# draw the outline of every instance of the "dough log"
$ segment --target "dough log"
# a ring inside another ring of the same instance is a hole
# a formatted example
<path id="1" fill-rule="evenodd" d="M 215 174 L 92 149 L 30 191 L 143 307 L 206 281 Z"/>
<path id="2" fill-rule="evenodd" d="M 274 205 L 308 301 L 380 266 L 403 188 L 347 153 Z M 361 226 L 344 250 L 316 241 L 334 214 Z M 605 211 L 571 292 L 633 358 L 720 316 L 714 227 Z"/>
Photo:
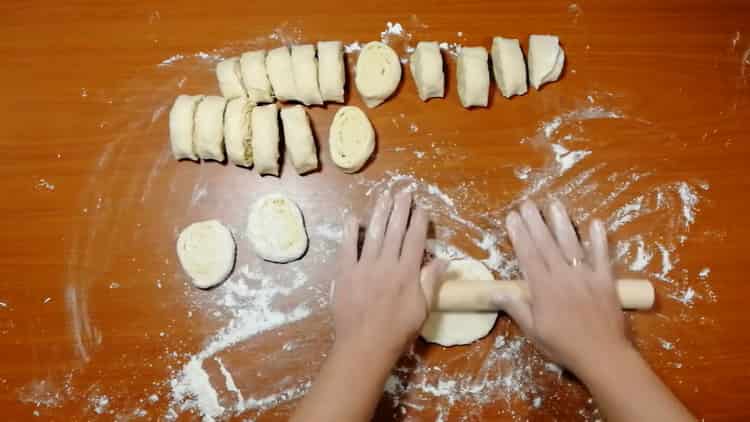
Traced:
<path id="1" fill-rule="evenodd" d="M 410 59 L 410 69 L 416 85 L 419 97 L 422 101 L 426 101 L 430 98 L 440 98 L 444 96 L 444 82 L 443 59 L 437 42 L 419 42 L 415 50 Z"/>
<path id="2" fill-rule="evenodd" d="M 266 70 L 276 97 L 279 101 L 294 101 L 298 100 L 297 90 L 294 78 L 291 56 L 289 50 L 285 45 L 268 52 L 266 59 Z"/>
<path id="3" fill-rule="evenodd" d="M 530 35 L 529 39 L 528 56 L 528 63 L 529 79 L 530 83 L 535 89 L 539 90 L 542 85 L 557 80 L 562 72 L 565 60 L 565 52 L 559 44 L 559 40 L 557 36 L 547 35 Z"/>
<path id="4" fill-rule="evenodd" d="M 249 52 L 243 53 L 240 58 L 240 65 L 243 84 L 250 99 L 257 103 L 270 103 L 274 101 L 273 91 L 267 74 L 266 65 L 266 51 L 263 50 Z"/>
<path id="5" fill-rule="evenodd" d="M 317 151 L 309 119 L 304 107 L 298 105 L 282 109 L 280 114 L 283 126 L 283 132 L 286 149 L 298 174 L 303 174 L 314 170 L 318 168 Z"/>
<path id="6" fill-rule="evenodd" d="M 489 81 L 488 58 L 487 50 L 483 47 L 464 47 L 461 51 L 458 57 L 457 70 L 457 78 L 458 90 L 461 103 L 465 108 L 476 106 L 486 107 L 488 103 L 489 87 Z"/>
<path id="7" fill-rule="evenodd" d="M 320 91 L 323 101 L 344 103 L 345 72 L 343 50 L 343 46 L 341 41 L 322 41 L 317 43 L 318 61 L 318 78 Z"/>
<path id="8" fill-rule="evenodd" d="M 291 47 L 291 58 L 294 81 L 296 87 L 298 100 L 307 105 L 320 105 L 324 103 L 318 85 L 318 70 L 317 61 L 315 57 L 315 46 L 309 45 L 296 45 Z"/>
<path id="9" fill-rule="evenodd" d="M 526 66 L 518 39 L 509 39 L 501 37 L 494 37 L 491 52 L 493 71 L 496 83 L 501 92 L 504 97 L 509 98 L 515 95 L 524 95 L 527 91 L 527 81 Z"/>
<path id="10" fill-rule="evenodd" d="M 194 127 L 196 110 L 197 106 L 205 97 L 201 95 L 194 96 L 184 95 L 179 95 L 176 99 L 170 111 L 169 120 L 170 142 L 172 153 L 175 159 L 179 160 L 183 159 L 198 160 L 199 158 L 195 151 L 194 142 Z"/>
<path id="11" fill-rule="evenodd" d="M 225 60 L 219 63 L 216 68 L 216 72 L 220 90 L 222 94 L 222 96 L 228 99 L 245 96 L 246 92 L 243 86 L 242 81 L 240 65 L 240 59 L 237 57 L 233 57 Z"/>
<path id="12" fill-rule="evenodd" d="M 329 131 L 329 147 L 332 161 L 345 172 L 350 173 L 358 172 L 368 160 L 375 148 L 375 132 L 365 113 L 359 108 L 352 106 L 344 106 L 335 115 Z"/>
<path id="13" fill-rule="evenodd" d="M 355 70 L 355 84 L 365 104 L 371 108 L 378 106 L 394 93 L 401 79 L 401 64 L 398 55 L 391 47 L 381 42 L 374 41 L 365 45 L 358 58 Z"/>
<path id="14" fill-rule="evenodd" d="M 196 151 L 199 157 L 205 160 L 213 160 L 221 162 L 225 160 L 223 129 L 223 121 L 226 102 L 226 98 L 215 96 L 207 96 L 198 104 L 195 117 Z"/>
<path id="15" fill-rule="evenodd" d="M 255 105 L 251 100 L 246 97 L 239 97 L 228 101 L 226 108 L 224 122 L 224 133 L 226 149 L 229 160 L 238 166 L 249 167 L 253 165 L 252 133 L 251 128 L 251 115 Z"/>
<path id="16" fill-rule="evenodd" d="M 279 138 L 278 115 L 278 106 L 274 103 L 255 107 L 251 114 L 252 149 L 256 168 L 259 174 L 264 175 L 279 175 Z"/>

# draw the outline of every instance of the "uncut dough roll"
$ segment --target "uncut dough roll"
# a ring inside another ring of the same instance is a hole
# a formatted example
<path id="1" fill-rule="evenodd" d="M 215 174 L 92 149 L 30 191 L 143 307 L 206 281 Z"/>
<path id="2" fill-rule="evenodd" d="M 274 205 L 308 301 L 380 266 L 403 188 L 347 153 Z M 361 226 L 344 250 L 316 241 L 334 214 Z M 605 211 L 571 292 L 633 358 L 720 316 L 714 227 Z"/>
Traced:
<path id="1" fill-rule="evenodd" d="M 311 128 L 309 119 L 304 107 L 300 105 L 283 108 L 280 113 L 283 126 L 284 138 L 286 149 L 298 174 L 303 174 L 314 170 L 318 168 L 318 162 L 316 146 Z"/>
<path id="2" fill-rule="evenodd" d="M 339 109 L 335 115 L 329 131 L 329 147 L 332 161 L 345 172 L 354 173 L 361 169 L 371 156 L 375 148 L 375 133 L 372 125 L 364 112 L 356 106 L 346 106 Z"/>
<path id="3" fill-rule="evenodd" d="M 247 234 L 251 245 L 256 254 L 265 260 L 280 263 L 287 263 L 298 259 L 304 255 L 308 246 L 308 239 L 301 210 L 293 201 L 284 195 L 275 193 L 266 195 L 255 201 L 250 207 L 247 224 Z"/>
<path id="4" fill-rule="evenodd" d="M 355 84 L 365 104 L 370 108 L 375 107 L 382 103 L 394 93 L 401 79 L 401 64 L 398 55 L 391 47 L 381 42 L 374 41 L 365 45 L 360 52 L 355 69 Z"/>
<path id="5" fill-rule="evenodd" d="M 343 45 L 341 41 L 321 41 L 317 43 L 318 61 L 318 80 L 321 94 L 323 101 L 343 103 L 345 99 L 344 95 L 345 79 L 346 79 L 345 72 Z"/>
<path id="6" fill-rule="evenodd" d="M 488 103 L 489 89 L 489 81 L 488 58 L 487 50 L 483 47 L 464 47 L 461 51 L 458 57 L 457 70 L 457 77 L 458 91 L 461 103 L 466 108 L 477 106 L 486 107 Z"/>
<path id="7" fill-rule="evenodd" d="M 266 70 L 276 98 L 280 101 L 293 101 L 298 100 L 297 90 L 295 82 L 291 57 L 289 50 L 285 45 L 269 51 L 266 58 Z"/>
<path id="8" fill-rule="evenodd" d="M 209 220 L 192 224 L 181 231 L 176 244 L 177 254 L 181 265 L 195 286 L 205 289 L 215 286 L 225 280 L 233 270 L 236 254 L 236 245 L 230 230 L 217 220 Z"/>
<path id="9" fill-rule="evenodd" d="M 266 105 L 255 107 L 251 114 L 251 127 L 252 139 L 251 143 L 254 157 L 255 167 L 259 174 L 279 176 L 279 138 L 278 115 L 278 107 L 276 103 Z"/>
<path id="10" fill-rule="evenodd" d="M 529 39 L 528 56 L 528 63 L 529 79 L 530 83 L 535 89 L 539 90 L 542 85 L 557 80 L 562 72 L 565 60 L 565 52 L 559 44 L 559 40 L 557 36 L 547 35 L 530 35 Z"/>
<path id="11" fill-rule="evenodd" d="M 274 94 L 267 74 L 266 65 L 266 50 L 259 50 L 250 52 L 243 53 L 240 58 L 240 66 L 243 84 L 249 97 L 257 103 L 269 103 L 274 102 Z"/>
<path id="12" fill-rule="evenodd" d="M 197 105 L 205 98 L 201 95 L 194 96 L 184 95 L 179 95 L 176 99 L 170 111 L 169 120 L 170 142 L 172 153 L 176 160 L 187 159 L 197 161 L 199 158 L 195 152 L 194 139 L 194 124 Z"/>
<path id="13" fill-rule="evenodd" d="M 221 162 L 225 160 L 223 129 L 223 122 L 226 99 L 218 96 L 207 96 L 198 104 L 195 119 L 195 142 L 197 155 L 204 160 L 213 160 Z"/>
<path id="14" fill-rule="evenodd" d="M 437 42 L 419 42 L 415 50 L 410 59 L 410 69 L 416 85 L 419 97 L 422 101 L 426 101 L 431 98 L 440 98 L 444 96 L 444 82 L 443 59 Z"/>
<path id="15" fill-rule="evenodd" d="M 518 40 L 499 37 L 494 37 L 491 52 L 493 71 L 496 83 L 501 92 L 504 97 L 509 98 L 515 95 L 524 95 L 527 91 L 527 80 L 526 67 L 522 51 Z"/>
<path id="16" fill-rule="evenodd" d="M 251 117 L 252 111 L 255 107 L 255 103 L 246 97 L 239 97 L 228 101 L 226 108 L 224 120 L 224 133 L 226 149 L 229 160 L 236 165 L 251 168 L 253 164 L 252 133 L 251 128 Z"/>
<path id="17" fill-rule="evenodd" d="M 291 58 L 294 81 L 296 87 L 298 100 L 307 105 L 320 105 L 324 103 L 318 85 L 318 65 L 315 56 L 315 46 L 308 44 L 306 45 L 296 45 L 291 47 Z"/>
<path id="18" fill-rule="evenodd" d="M 217 65 L 216 70 L 217 78 L 219 83 L 219 87 L 223 97 L 229 99 L 247 95 L 244 86 L 243 88 L 240 64 L 240 59 L 237 57 L 233 57 L 222 61 Z"/>

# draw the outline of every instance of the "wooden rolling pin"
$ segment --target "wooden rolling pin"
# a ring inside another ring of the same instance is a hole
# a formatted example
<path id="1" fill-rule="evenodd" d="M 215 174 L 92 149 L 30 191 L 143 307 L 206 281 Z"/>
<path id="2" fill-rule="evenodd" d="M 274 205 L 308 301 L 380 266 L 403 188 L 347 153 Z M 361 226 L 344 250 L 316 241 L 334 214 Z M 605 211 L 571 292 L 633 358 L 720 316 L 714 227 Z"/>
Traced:
<path id="1" fill-rule="evenodd" d="M 519 297 L 528 297 L 529 293 L 528 287 L 525 281 L 488 281 L 460 280 L 456 281 L 447 281 L 442 284 L 437 295 L 437 299 L 433 307 L 434 311 L 467 312 L 475 312 L 480 311 L 495 312 L 503 310 L 491 303 L 490 298 L 497 294 L 504 294 Z M 616 287 L 620 303 L 623 309 L 638 310 L 647 310 L 653 307 L 655 297 L 653 285 L 647 280 L 643 279 L 619 279 Z"/>

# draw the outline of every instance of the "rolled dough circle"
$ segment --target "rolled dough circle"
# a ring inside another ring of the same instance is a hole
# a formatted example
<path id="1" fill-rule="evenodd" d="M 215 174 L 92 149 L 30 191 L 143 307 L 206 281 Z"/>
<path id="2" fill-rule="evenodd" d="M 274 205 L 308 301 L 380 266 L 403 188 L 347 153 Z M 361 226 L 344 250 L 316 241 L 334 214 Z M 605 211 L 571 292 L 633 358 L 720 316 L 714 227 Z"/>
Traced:
<path id="1" fill-rule="evenodd" d="M 383 102 L 394 93 L 400 81 L 402 73 L 400 59 L 394 50 L 386 44 L 374 40 L 364 46 L 358 58 L 355 68 L 355 84 L 367 106 L 371 108 L 375 107 Z"/>
<path id="2" fill-rule="evenodd" d="M 361 169 L 375 150 L 375 133 L 372 125 L 363 111 L 355 106 L 343 106 L 335 115 L 329 131 L 329 147 L 332 161 L 345 172 L 354 173 Z"/>
<path id="3" fill-rule="evenodd" d="M 226 226 L 216 220 L 209 220 L 192 224 L 181 231 L 176 244 L 178 258 L 184 270 L 191 279 L 195 286 L 205 289 L 215 286 L 225 280 L 233 269 L 236 253 L 236 246 L 231 233 Z"/>
<path id="4" fill-rule="evenodd" d="M 304 224 L 303 215 L 296 203 L 282 194 L 269 194 L 260 198 L 251 205 L 247 225 L 247 234 L 252 247 L 256 254 L 265 260 L 280 263 L 287 263 L 300 258 L 306 252 L 308 245 L 308 239 Z"/>
<path id="5" fill-rule="evenodd" d="M 493 328 L 498 314 L 494 312 L 431 312 L 420 332 L 421 337 L 427 341 L 445 346 L 449 346 L 469 344 L 486 336 Z M 441 281 L 466 280 L 494 280 L 493 274 L 480 262 L 470 258 L 450 262 Z"/>

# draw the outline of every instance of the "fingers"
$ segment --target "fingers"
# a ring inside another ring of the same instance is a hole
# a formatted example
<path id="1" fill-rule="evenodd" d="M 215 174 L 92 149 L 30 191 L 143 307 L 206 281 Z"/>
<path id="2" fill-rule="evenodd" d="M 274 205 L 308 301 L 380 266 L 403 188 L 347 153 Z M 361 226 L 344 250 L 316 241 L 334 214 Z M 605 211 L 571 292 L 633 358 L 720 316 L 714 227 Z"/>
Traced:
<path id="1" fill-rule="evenodd" d="M 589 236 L 591 244 L 590 251 L 593 269 L 598 273 L 603 274 L 610 274 L 610 264 L 606 231 L 604 225 L 601 220 L 595 219 L 591 224 L 589 228 Z"/>
<path id="2" fill-rule="evenodd" d="M 585 256 L 577 235 L 569 217 L 563 205 L 557 199 L 549 206 L 547 216 L 554 235 L 567 262 L 572 262 L 575 260 L 582 261 Z"/>
<path id="3" fill-rule="evenodd" d="M 382 248 L 384 235 L 393 204 L 390 193 L 386 192 L 379 197 L 377 202 L 370 222 L 367 229 L 362 255 L 362 260 L 372 261 L 378 257 Z"/>
<path id="4" fill-rule="evenodd" d="M 544 261 L 534 243 L 521 217 L 517 212 L 513 211 L 506 217 L 506 227 L 512 244 L 518 258 L 521 270 L 527 279 L 537 279 L 546 272 Z"/>
<path id="5" fill-rule="evenodd" d="M 344 231 L 341 246 L 340 244 L 338 256 L 339 265 L 344 266 L 351 266 L 357 263 L 358 244 L 359 224 L 358 220 L 353 216 L 349 216 L 346 221 L 344 227 Z"/>
<path id="6" fill-rule="evenodd" d="M 531 237 L 539 250 L 547 265 L 551 267 L 560 265 L 565 263 L 561 254 L 559 247 L 542 218 L 540 213 L 535 203 L 529 200 L 523 203 L 520 209 L 523 218 Z"/>
<path id="7" fill-rule="evenodd" d="M 448 262 L 440 259 L 437 259 L 430 262 L 422 271 L 420 281 L 422 289 L 427 305 L 427 310 L 431 309 L 436 300 L 439 287 L 442 282 L 442 278 L 448 265 Z"/>
<path id="8" fill-rule="evenodd" d="M 427 215 L 421 208 L 417 207 L 412 213 L 411 223 L 406 233 L 401 254 L 401 259 L 409 265 L 415 265 L 420 266 L 424 255 L 428 224 L 429 222 Z"/>
<path id="9" fill-rule="evenodd" d="M 533 320 L 531 308 L 528 302 L 523 299 L 514 297 L 504 294 L 500 294 L 490 299 L 493 304 L 499 308 L 503 309 L 519 326 L 524 333 L 529 337 L 533 332 Z"/>
<path id="10" fill-rule="evenodd" d="M 393 210 L 388 223 L 383 246 L 382 253 L 392 257 L 398 258 L 400 254 L 411 210 L 412 198 L 411 193 L 406 191 L 402 191 L 395 197 Z"/>

